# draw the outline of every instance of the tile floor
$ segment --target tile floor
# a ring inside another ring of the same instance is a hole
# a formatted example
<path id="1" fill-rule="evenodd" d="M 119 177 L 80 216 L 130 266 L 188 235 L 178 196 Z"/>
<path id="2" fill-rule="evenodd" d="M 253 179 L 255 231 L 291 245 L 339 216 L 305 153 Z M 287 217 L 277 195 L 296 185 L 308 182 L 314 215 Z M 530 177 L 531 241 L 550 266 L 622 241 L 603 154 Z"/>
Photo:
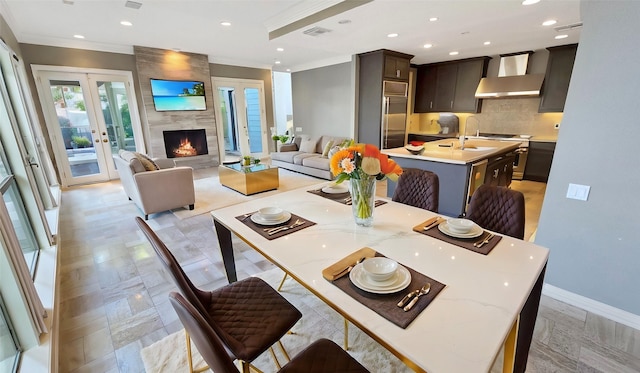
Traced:
<path id="1" fill-rule="evenodd" d="M 133 219 L 140 211 L 126 198 L 119 181 L 70 188 L 63 191 L 60 220 L 60 260 L 58 267 L 60 320 L 59 325 L 59 372 L 145 372 L 139 352 L 143 348 L 182 328 L 167 300 L 168 291 L 175 289 L 170 278 L 164 273 L 151 248 L 139 232 Z M 543 296 L 527 372 L 640 372 L 640 332 L 580 309 Z M 152 215 L 149 223 L 175 254 L 196 286 L 213 289 L 226 283 L 215 234 L 208 213 L 179 221 L 171 212 Z M 271 264 L 241 241 L 235 241 L 238 276 L 242 278 L 272 268 Z M 527 199 L 541 201 L 544 184 L 517 181 L 513 187 L 526 189 Z M 208 170 L 197 170 L 196 177 L 208 177 Z M 534 223 L 526 229 L 530 236 L 535 228 Z M 379 188 L 379 193 L 384 193 L 384 188 Z"/>

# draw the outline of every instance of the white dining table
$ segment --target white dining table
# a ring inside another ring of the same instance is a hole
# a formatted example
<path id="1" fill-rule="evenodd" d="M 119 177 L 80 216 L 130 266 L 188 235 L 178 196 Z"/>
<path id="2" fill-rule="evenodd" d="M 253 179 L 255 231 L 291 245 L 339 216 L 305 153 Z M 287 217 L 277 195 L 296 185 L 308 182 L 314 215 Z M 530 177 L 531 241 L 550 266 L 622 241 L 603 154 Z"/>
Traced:
<path id="1" fill-rule="evenodd" d="M 488 372 L 504 346 L 504 371 L 512 371 L 520 314 L 535 285 L 541 283 L 549 253 L 548 249 L 525 241 L 505 236 L 488 255 L 483 255 L 414 231 L 413 227 L 436 215 L 432 212 L 384 199 L 389 202 L 375 209 L 373 227 L 363 227 L 355 224 L 350 206 L 306 192 L 321 187 L 324 183 L 317 185 L 285 192 L 215 210 L 211 214 L 217 233 L 227 277 L 231 283 L 237 280 L 233 253 L 232 234 L 237 236 L 386 348 L 413 370 L 436 373 L 466 372 Z M 368 247 L 446 285 L 433 301 L 403 330 L 353 298 L 323 277 L 322 270 L 363 247 Z M 317 224 L 272 240 L 267 240 L 235 217 L 269 206 L 276 206 Z M 533 300 L 537 311 L 539 292 Z"/>

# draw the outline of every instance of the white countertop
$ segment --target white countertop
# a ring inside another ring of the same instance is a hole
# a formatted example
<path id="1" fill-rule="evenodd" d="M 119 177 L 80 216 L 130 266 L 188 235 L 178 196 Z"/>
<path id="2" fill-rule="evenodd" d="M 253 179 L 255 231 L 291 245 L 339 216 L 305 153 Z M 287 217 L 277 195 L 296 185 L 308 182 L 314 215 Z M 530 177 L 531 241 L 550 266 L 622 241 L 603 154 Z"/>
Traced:
<path id="1" fill-rule="evenodd" d="M 390 156 L 413 159 L 419 159 L 438 162 L 456 164 L 465 164 L 488 158 L 494 155 L 506 152 L 518 148 L 520 142 L 516 141 L 503 141 L 491 140 L 469 139 L 465 141 L 465 150 L 460 149 L 459 139 L 446 139 L 423 143 L 425 149 L 420 155 L 414 155 L 404 148 L 405 147 L 381 150 L 383 153 Z M 440 145 L 451 145 L 448 147 L 443 147 Z M 475 149 L 471 148 L 473 146 L 477 147 Z"/>
<path id="2" fill-rule="evenodd" d="M 307 192 L 327 183 L 316 185 L 278 194 L 212 211 L 211 216 L 271 261 L 289 273 L 317 296 L 382 344 L 415 370 L 432 372 L 487 372 L 492 365 L 548 258 L 548 249 L 510 237 L 504 237 L 488 255 L 482 255 L 413 231 L 412 227 L 436 215 L 429 211 L 390 201 L 386 204 L 375 208 L 373 227 L 361 227 L 354 224 L 351 207 Z M 357 301 L 322 277 L 322 270 L 362 247 L 369 247 L 417 271 L 444 283 L 446 287 L 422 313 L 405 329 L 400 328 Z M 234 218 L 267 206 L 277 206 L 318 224 L 273 240 L 266 239 Z"/>

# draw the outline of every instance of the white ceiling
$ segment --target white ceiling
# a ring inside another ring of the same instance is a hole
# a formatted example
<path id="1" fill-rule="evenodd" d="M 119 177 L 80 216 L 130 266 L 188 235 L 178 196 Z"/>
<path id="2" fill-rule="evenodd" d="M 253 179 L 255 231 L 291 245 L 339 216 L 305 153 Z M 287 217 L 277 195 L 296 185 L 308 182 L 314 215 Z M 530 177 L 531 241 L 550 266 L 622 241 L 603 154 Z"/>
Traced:
<path id="1" fill-rule="evenodd" d="M 269 32 L 290 24 L 307 16 L 321 16 L 322 10 L 334 5 L 346 5 L 340 0 L 137 0 L 143 5 L 137 10 L 125 7 L 126 0 L 73 0 L 73 5 L 64 4 L 62 0 L 0 0 L 0 10 L 19 41 L 25 43 L 89 49 L 132 54 L 134 45 L 166 49 L 175 49 L 208 55 L 210 62 L 271 69 L 278 71 L 297 71 L 350 60 L 351 55 L 384 48 L 415 55 L 411 62 L 417 64 L 532 50 L 578 42 L 580 28 L 567 31 L 568 39 L 554 40 L 559 33 L 554 28 L 580 22 L 579 0 L 542 0 L 537 4 L 525 6 L 518 0 L 374 0 L 333 16 L 311 22 L 301 22 L 304 26 L 269 41 Z M 316 25 L 333 31 L 316 37 L 304 35 L 303 31 Z M 555 19 L 558 23 L 550 28 L 541 25 L 546 19 Z M 130 28 L 119 24 L 123 19 L 134 23 Z M 221 21 L 231 21 L 231 27 L 220 26 Z M 85 40 L 74 39 L 73 34 L 85 35 Z M 388 33 L 399 33 L 397 38 L 387 38 Z M 425 43 L 434 44 L 431 49 L 422 48 Z M 458 56 L 450 56 L 449 51 L 460 51 Z M 429 17 L 438 17 L 438 21 L 430 22 Z M 492 41 L 488 47 L 482 44 L 486 41 Z M 284 48 L 282 52 L 275 51 L 277 47 Z M 351 23 L 340 24 L 343 19 Z"/>

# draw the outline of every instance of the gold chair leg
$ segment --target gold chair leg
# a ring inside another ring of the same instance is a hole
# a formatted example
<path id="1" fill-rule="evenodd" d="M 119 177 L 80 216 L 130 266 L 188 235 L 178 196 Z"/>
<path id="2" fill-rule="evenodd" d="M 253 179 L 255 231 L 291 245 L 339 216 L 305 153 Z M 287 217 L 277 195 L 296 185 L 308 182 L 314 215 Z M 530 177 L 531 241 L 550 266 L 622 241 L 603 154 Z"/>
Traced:
<path id="1" fill-rule="evenodd" d="M 256 373 L 263 373 L 260 369 L 251 364 L 248 364 L 249 366 L 250 371 L 252 371 Z"/>
<path id="2" fill-rule="evenodd" d="M 347 351 L 348 349 L 348 322 L 346 318 L 344 320 L 344 350 Z"/>
<path id="3" fill-rule="evenodd" d="M 285 273 L 277 289 L 278 292 L 280 292 L 283 285 L 287 277 L 287 273 Z"/>
<path id="4" fill-rule="evenodd" d="M 273 347 L 271 347 L 270 346 L 269 351 L 275 363 L 278 370 L 282 369 L 281 368 L 281 366 L 277 358 L 273 349 Z"/>
<path id="5" fill-rule="evenodd" d="M 286 360 L 289 361 L 291 360 L 288 354 L 281 341 L 279 339 L 278 343 L 280 348 L 281 349 Z"/>
<path id="6" fill-rule="evenodd" d="M 241 372 L 244 373 L 250 373 L 251 371 L 251 367 L 250 363 L 246 362 L 247 361 L 240 360 L 241 368 Z"/>
<path id="7" fill-rule="evenodd" d="M 187 358 L 189 366 L 189 372 L 192 373 L 200 373 L 205 371 L 209 369 L 209 368 L 208 364 L 203 367 L 196 369 L 193 368 L 192 352 L 191 347 L 190 338 L 188 332 L 185 330 L 187 356 Z"/>

